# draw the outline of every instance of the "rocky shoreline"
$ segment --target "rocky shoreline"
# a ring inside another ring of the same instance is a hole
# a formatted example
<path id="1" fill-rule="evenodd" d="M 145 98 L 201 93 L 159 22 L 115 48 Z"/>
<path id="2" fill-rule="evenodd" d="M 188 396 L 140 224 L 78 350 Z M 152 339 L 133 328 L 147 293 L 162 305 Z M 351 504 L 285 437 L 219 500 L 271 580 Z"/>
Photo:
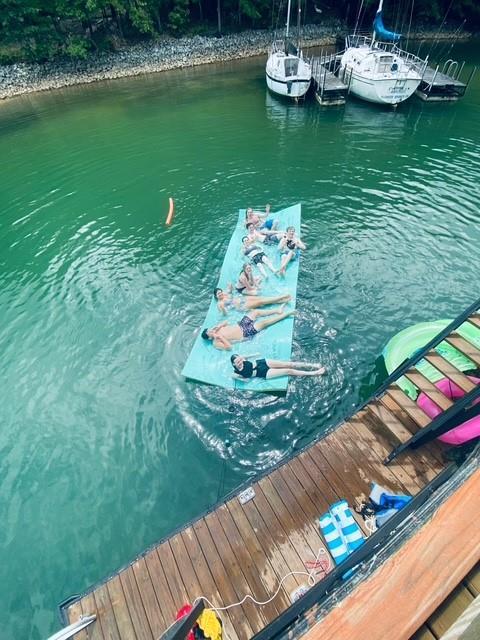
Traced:
<path id="1" fill-rule="evenodd" d="M 272 35 L 271 31 L 245 31 L 240 33 L 227 35 L 220 38 L 199 36 L 176 39 L 167 36 L 155 42 L 130 46 L 113 53 L 101 52 L 81 61 L 62 60 L 40 64 L 17 64 L 0 66 L 0 99 L 10 98 L 23 94 L 106 80 L 210 63 L 231 60 L 265 54 L 271 45 Z M 327 25 L 329 26 L 306 25 L 303 31 L 303 45 L 308 47 L 334 45 L 338 37 L 343 37 L 344 25 Z M 410 37 L 431 40 L 438 37 L 438 32 L 419 32 Z M 454 34 L 442 33 L 440 38 L 447 39 L 452 38 Z M 472 34 L 464 33 L 461 40 L 469 39 Z"/>

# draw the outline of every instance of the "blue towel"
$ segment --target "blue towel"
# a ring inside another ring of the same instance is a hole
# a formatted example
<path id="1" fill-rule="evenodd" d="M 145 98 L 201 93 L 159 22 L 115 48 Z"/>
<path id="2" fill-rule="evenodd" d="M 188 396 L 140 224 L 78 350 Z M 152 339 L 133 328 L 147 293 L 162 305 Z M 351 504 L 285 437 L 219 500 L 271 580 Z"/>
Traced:
<path id="1" fill-rule="evenodd" d="M 350 509 L 346 500 L 342 500 L 331 505 L 328 511 L 320 516 L 319 520 L 319 524 L 321 531 L 331 555 L 336 565 L 338 565 L 345 561 L 351 553 L 363 544 L 364 540 L 363 533 L 353 517 Z M 342 575 L 343 580 L 347 578 L 353 573 L 355 567 Z"/>

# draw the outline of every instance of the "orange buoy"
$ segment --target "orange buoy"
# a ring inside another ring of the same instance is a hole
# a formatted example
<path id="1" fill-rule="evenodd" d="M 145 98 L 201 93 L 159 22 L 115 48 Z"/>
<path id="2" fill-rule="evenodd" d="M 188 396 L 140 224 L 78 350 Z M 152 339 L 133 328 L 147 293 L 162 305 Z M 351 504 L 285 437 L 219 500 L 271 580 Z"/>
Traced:
<path id="1" fill-rule="evenodd" d="M 165 225 L 170 225 L 173 219 L 174 211 L 174 203 L 173 198 L 169 197 L 169 211 L 166 220 Z"/>

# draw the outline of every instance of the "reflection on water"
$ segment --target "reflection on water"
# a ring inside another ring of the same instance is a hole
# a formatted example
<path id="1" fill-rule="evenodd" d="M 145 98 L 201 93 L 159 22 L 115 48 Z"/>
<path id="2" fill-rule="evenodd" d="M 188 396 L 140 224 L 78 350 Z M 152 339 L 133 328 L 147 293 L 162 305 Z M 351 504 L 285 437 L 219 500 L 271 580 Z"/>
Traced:
<path id="1" fill-rule="evenodd" d="M 266 114 L 269 120 L 277 126 L 281 130 L 289 130 L 304 126 L 307 118 L 308 110 L 304 101 L 297 101 L 273 95 L 268 89 L 265 92 L 265 100 Z"/>

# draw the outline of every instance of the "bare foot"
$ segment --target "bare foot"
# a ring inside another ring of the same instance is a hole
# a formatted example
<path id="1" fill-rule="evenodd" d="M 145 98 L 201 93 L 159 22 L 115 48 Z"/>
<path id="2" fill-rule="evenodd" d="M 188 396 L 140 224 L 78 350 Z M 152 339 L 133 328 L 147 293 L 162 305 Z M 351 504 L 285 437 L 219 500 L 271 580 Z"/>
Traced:
<path id="1" fill-rule="evenodd" d="M 280 315 L 284 313 L 284 309 L 287 303 L 285 302 L 278 307 L 277 314 Z"/>
<path id="2" fill-rule="evenodd" d="M 326 370 L 323 366 L 313 371 L 313 375 L 322 375 L 324 374 Z"/>

